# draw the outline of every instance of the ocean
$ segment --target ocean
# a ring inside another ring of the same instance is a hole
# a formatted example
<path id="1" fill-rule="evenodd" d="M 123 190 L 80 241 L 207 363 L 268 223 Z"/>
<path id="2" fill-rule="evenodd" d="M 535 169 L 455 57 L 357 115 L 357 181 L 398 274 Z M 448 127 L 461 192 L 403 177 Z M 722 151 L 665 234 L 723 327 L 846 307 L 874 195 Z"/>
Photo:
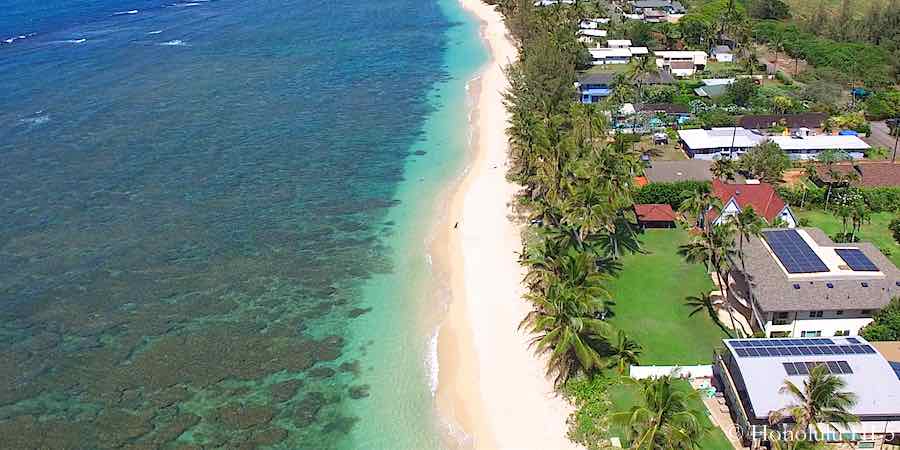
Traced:
<path id="1" fill-rule="evenodd" d="M 427 246 L 446 191 L 464 171 L 469 133 L 467 84 L 488 59 L 475 22 L 454 0 L 387 0 L 380 2 L 261 0 L 162 1 L 158 0 L 7 0 L 0 18 L 0 368 L 0 448 L 162 448 L 425 449 L 445 447 L 448 426 L 434 408 L 433 391 L 440 378 L 433 347 L 444 302 L 441 280 L 431 271 Z"/>

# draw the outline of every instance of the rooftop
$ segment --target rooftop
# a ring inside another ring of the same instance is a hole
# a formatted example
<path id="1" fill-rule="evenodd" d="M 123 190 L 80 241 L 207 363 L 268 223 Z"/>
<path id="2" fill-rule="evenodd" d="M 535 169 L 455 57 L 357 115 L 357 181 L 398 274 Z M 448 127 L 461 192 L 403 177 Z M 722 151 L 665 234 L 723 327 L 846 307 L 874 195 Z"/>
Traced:
<path id="1" fill-rule="evenodd" d="M 888 162 L 858 162 L 854 164 L 847 163 L 839 164 L 834 164 L 831 169 L 840 174 L 846 174 L 854 171 L 858 177 L 858 181 L 854 183 L 859 186 L 870 187 L 883 187 L 900 186 L 900 164 Z M 819 178 L 826 183 L 833 181 L 828 167 L 820 164 L 816 166 L 816 171 Z"/>
<path id="2" fill-rule="evenodd" d="M 650 166 L 644 169 L 644 172 L 649 181 L 655 183 L 662 182 L 693 181 L 710 181 L 713 177 L 711 171 L 712 161 L 700 160 L 686 160 L 682 161 L 651 161 Z"/>
<path id="3" fill-rule="evenodd" d="M 751 206 L 757 214 L 763 217 L 771 224 L 774 220 L 779 215 L 786 205 L 771 185 L 767 183 L 749 184 L 737 184 L 725 183 L 717 179 L 712 181 L 712 193 L 718 197 L 725 206 L 733 197 L 739 208 L 744 209 Z M 713 218 L 717 215 L 718 214 L 713 214 Z"/>
<path id="4" fill-rule="evenodd" d="M 733 357 L 734 365 L 729 365 L 729 370 L 737 369 L 746 389 L 746 396 L 749 401 L 749 415 L 757 419 L 766 420 L 770 412 L 790 405 L 795 399 L 779 392 L 786 379 L 801 387 L 809 370 L 816 363 L 825 363 L 831 373 L 843 379 L 846 384 L 846 390 L 855 394 L 858 399 L 850 411 L 864 420 L 868 417 L 874 420 L 900 416 L 900 382 L 888 361 L 861 337 L 835 337 L 831 338 L 775 339 L 724 339 L 726 350 Z M 894 423 L 895 427 L 900 431 L 900 424 Z"/>
<path id="5" fill-rule="evenodd" d="M 683 105 L 671 103 L 647 103 L 638 105 L 638 111 L 655 112 L 663 112 L 671 114 L 685 114 L 689 113 L 689 109 Z"/>
<path id="6" fill-rule="evenodd" d="M 626 39 L 622 40 L 615 39 L 611 39 L 607 41 L 607 43 L 608 47 L 613 48 L 630 47 L 632 44 L 631 40 Z"/>
<path id="7" fill-rule="evenodd" d="M 635 213 L 639 221 L 656 221 L 661 222 L 676 221 L 677 217 L 671 206 L 667 204 L 635 204 L 634 207 Z"/>
<path id="8" fill-rule="evenodd" d="M 803 127 L 810 128 L 821 128 L 828 118 L 828 114 L 812 112 L 812 113 L 791 114 L 777 115 L 747 115 L 740 117 L 737 121 L 737 125 L 749 129 L 767 129 L 777 124 L 783 124 L 789 128 L 799 128 Z"/>
<path id="9" fill-rule="evenodd" d="M 857 136 L 841 135 L 836 136 L 832 135 L 813 135 L 804 137 L 790 136 L 772 136 L 771 140 L 780 146 L 779 147 L 786 151 L 819 150 L 829 150 L 862 151 L 871 147 Z"/>
<path id="10" fill-rule="evenodd" d="M 692 150 L 702 149 L 729 148 L 750 148 L 764 141 L 766 137 L 743 128 L 737 127 L 724 127 L 722 128 L 678 130 L 678 134 L 680 138 Z"/>
<path id="11" fill-rule="evenodd" d="M 891 298 L 900 292 L 900 271 L 872 243 L 836 244 L 819 229 L 811 228 L 799 228 L 791 230 L 765 230 L 762 238 L 752 238 L 744 242 L 745 262 L 748 275 L 753 286 L 753 293 L 757 303 L 763 311 L 795 311 L 863 309 L 880 309 L 889 303 Z M 854 270 L 851 266 L 861 267 L 846 260 L 838 251 L 845 254 L 844 249 L 856 250 L 875 266 L 875 270 Z M 801 239 L 790 246 L 777 242 L 787 240 L 782 238 Z M 771 231 L 779 233 L 796 233 L 796 236 L 774 236 Z"/>
<path id="12" fill-rule="evenodd" d="M 715 53 L 731 53 L 732 51 L 728 46 L 724 45 L 718 45 L 713 48 L 712 52 Z"/>

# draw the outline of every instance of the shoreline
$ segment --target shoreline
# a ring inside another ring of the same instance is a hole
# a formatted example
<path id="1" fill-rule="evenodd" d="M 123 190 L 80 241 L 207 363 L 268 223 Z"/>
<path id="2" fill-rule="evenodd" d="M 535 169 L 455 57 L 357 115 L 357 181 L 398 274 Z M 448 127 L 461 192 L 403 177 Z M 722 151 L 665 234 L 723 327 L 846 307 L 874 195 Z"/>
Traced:
<path id="1" fill-rule="evenodd" d="M 501 13 L 479 0 L 459 0 L 462 7 L 480 22 L 480 33 L 490 55 L 489 61 L 471 82 L 472 107 L 470 125 L 469 160 L 461 182 L 450 192 L 446 215 L 440 219 L 430 250 L 436 275 L 444 276 L 450 291 L 450 300 L 445 318 L 440 324 L 437 344 L 439 380 L 435 397 L 438 409 L 457 447 L 480 449 L 576 449 L 580 447 L 567 439 L 567 417 L 573 408 L 555 392 L 552 382 L 544 376 L 544 365 L 528 347 L 528 336 L 519 332 L 518 325 L 529 309 L 523 298 L 524 288 L 521 282 L 524 271 L 517 261 L 521 245 L 521 224 L 514 222 L 511 206 L 518 187 L 506 180 L 507 156 L 507 114 L 502 97 L 508 85 L 503 68 L 518 57 L 516 46 L 510 41 Z"/>

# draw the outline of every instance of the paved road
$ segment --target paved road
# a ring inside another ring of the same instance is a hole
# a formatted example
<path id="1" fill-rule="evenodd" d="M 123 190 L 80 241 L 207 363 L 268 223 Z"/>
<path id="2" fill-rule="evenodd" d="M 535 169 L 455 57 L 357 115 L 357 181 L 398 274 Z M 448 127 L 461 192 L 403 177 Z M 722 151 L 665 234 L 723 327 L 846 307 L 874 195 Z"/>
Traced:
<path id="1" fill-rule="evenodd" d="M 871 136 L 864 139 L 869 145 L 876 146 L 881 146 L 893 150 L 896 141 L 895 137 L 890 136 L 888 128 L 884 121 L 879 121 L 875 122 L 870 122 L 871 128 Z"/>

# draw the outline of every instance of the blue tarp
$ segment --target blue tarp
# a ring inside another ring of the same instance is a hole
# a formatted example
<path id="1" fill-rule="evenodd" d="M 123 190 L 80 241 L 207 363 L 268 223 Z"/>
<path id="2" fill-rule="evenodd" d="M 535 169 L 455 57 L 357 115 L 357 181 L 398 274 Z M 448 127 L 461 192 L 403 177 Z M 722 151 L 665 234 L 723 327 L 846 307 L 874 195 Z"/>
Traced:
<path id="1" fill-rule="evenodd" d="M 856 131 L 850 130 L 841 130 L 839 133 L 839 135 L 853 136 L 858 136 L 858 134 Z"/>

